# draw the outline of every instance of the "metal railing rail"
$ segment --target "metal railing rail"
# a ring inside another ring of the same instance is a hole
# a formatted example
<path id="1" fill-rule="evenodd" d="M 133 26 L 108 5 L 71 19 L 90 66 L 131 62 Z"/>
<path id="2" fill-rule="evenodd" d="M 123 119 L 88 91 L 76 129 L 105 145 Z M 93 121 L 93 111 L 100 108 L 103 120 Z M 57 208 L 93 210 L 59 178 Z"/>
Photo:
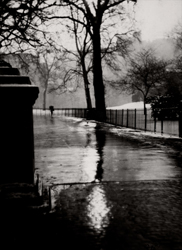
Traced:
<path id="1" fill-rule="evenodd" d="M 160 117 L 160 119 L 154 116 L 153 116 L 151 108 L 147 110 L 146 115 L 144 115 L 144 110 L 140 109 L 114 110 L 108 109 L 110 110 L 106 110 L 106 122 L 111 124 L 134 129 L 139 129 L 144 131 L 148 131 L 156 133 L 167 134 L 182 137 L 182 117 L 180 120 L 180 116 L 175 119 L 168 119 L 164 117 Z"/>

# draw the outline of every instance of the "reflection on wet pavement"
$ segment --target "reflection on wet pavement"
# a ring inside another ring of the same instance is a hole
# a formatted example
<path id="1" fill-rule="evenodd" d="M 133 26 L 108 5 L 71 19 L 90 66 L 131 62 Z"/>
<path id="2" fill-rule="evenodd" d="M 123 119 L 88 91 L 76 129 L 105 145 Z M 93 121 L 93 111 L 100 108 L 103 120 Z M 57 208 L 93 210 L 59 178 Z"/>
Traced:
<path id="1" fill-rule="evenodd" d="M 51 208 L 53 212 L 56 208 L 62 212 L 64 212 L 72 207 L 74 207 L 71 212 L 70 216 L 75 216 L 75 211 L 80 210 L 79 216 L 79 220 L 83 220 L 86 226 L 98 233 L 102 231 L 102 235 L 104 233 L 104 229 L 109 225 L 110 219 L 110 214 L 111 206 L 108 206 L 107 198 L 105 194 L 104 186 L 97 184 L 93 184 L 89 185 L 85 184 L 76 184 L 72 185 L 67 184 L 59 185 L 52 186 L 51 191 Z M 74 208 L 77 207 L 77 209 Z"/>
<path id="2" fill-rule="evenodd" d="M 177 166 L 175 162 L 166 149 L 162 150 L 155 147 L 142 145 L 128 141 L 127 139 L 109 132 L 93 122 L 86 123 L 85 121 L 68 119 L 69 118 L 55 117 L 52 119 L 43 116 L 41 117 L 34 117 L 35 151 L 35 165 L 37 170 L 43 178 L 45 183 L 49 185 L 61 183 L 84 182 L 117 181 L 153 180 L 176 178 L 182 176 L 182 169 Z"/>
<path id="3" fill-rule="evenodd" d="M 106 227 L 107 227 L 109 223 L 109 217 L 108 215 L 110 211 L 110 209 L 107 205 L 107 200 L 103 189 L 101 186 L 95 185 L 97 186 L 94 186 L 91 193 L 87 196 L 88 204 L 86 208 L 87 212 L 87 216 L 88 216 L 90 220 L 88 223 L 88 224 L 96 230 L 103 230 L 105 226 Z"/>
<path id="4" fill-rule="evenodd" d="M 106 140 L 106 135 L 104 131 L 99 131 L 96 125 L 95 135 L 96 133 L 96 143 L 97 141 L 96 146 L 97 153 L 99 157 L 99 158 L 97 162 L 97 166 L 96 170 L 95 181 L 102 181 L 103 177 L 103 172 L 104 172 L 103 168 L 104 156 L 104 148 Z"/>
<path id="5" fill-rule="evenodd" d="M 43 178 L 44 183 L 50 186 L 52 214 L 56 217 L 56 223 L 50 228 L 53 238 L 66 245 L 66 249 L 109 250 L 167 249 L 182 249 L 182 228 L 181 224 L 182 216 L 182 201 L 181 182 L 182 170 L 171 155 L 167 148 L 160 148 L 133 142 L 110 132 L 92 122 L 87 123 L 80 120 L 72 120 L 67 118 L 55 117 L 51 121 L 49 117 L 35 117 L 34 121 L 35 143 L 35 165 L 38 171 Z"/>
<path id="6" fill-rule="evenodd" d="M 122 182 L 94 183 L 52 186 L 52 196 L 54 200 L 53 208 L 56 214 L 59 219 L 58 228 L 51 228 L 56 231 L 53 233 L 58 233 L 62 227 L 60 236 L 64 241 L 64 237 L 67 237 L 70 244 L 70 234 L 74 234 L 79 243 L 80 249 L 94 249 L 117 250 L 122 249 L 126 250 L 151 249 L 182 249 L 182 238 L 181 240 L 182 228 L 181 222 L 182 216 L 182 197 L 181 186 L 182 182 L 179 180 L 169 180 L 163 181 L 144 181 Z M 66 249 L 72 249 L 76 246 L 74 240 L 71 247 Z M 155 248 L 157 246 L 160 248 Z"/>

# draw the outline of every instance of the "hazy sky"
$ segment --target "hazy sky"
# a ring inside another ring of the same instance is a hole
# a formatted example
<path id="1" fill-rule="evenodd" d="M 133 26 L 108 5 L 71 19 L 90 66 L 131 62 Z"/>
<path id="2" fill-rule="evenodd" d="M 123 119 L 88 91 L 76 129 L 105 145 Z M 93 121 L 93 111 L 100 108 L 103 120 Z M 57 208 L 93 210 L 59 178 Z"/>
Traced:
<path id="1" fill-rule="evenodd" d="M 133 2 L 127 3 L 127 0 L 123 3 L 126 10 L 134 19 L 133 24 L 141 30 L 142 40 L 149 40 L 149 41 L 161 38 L 167 37 L 173 28 L 180 22 L 182 23 L 182 0 L 137 0 L 137 4 L 133 4 Z M 61 37 L 65 37 L 62 43 L 66 46 L 73 48 L 74 40 L 67 37 L 66 33 L 62 33 Z M 97 1 L 95 0 L 87 0 L 88 2 Z"/>
<path id="2" fill-rule="evenodd" d="M 182 23 L 182 0 L 138 0 L 137 3 L 134 8 L 135 12 L 136 23 L 141 30 L 142 32 L 142 39 L 145 40 L 151 40 L 167 36 L 167 35 L 174 27 L 177 23 L 181 21 Z"/>

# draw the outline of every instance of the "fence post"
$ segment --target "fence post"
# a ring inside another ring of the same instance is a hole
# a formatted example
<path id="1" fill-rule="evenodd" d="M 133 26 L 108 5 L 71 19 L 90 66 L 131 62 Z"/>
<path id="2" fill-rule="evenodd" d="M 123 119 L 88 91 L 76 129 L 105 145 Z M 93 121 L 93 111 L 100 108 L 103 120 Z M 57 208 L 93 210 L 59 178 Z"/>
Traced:
<path id="1" fill-rule="evenodd" d="M 127 111 L 127 122 L 126 127 L 128 127 L 128 108 Z"/>
<path id="2" fill-rule="evenodd" d="M 154 133 L 156 133 L 156 115 L 154 113 Z"/>
<path id="3" fill-rule="evenodd" d="M 123 126 L 123 119 L 124 114 L 123 113 L 123 108 L 122 110 L 122 119 L 121 123 L 122 123 L 121 125 Z"/>
<path id="4" fill-rule="evenodd" d="M 86 113 L 87 115 L 87 109 L 84 109 L 83 114 L 84 118 L 87 118 Z"/>
<path id="5" fill-rule="evenodd" d="M 178 123 L 179 129 L 179 137 L 182 137 L 182 102 L 180 102 L 179 109 L 179 125 Z"/>
<path id="6" fill-rule="evenodd" d="M 163 110 L 161 110 L 161 134 L 163 134 Z"/>
<path id="7" fill-rule="evenodd" d="M 117 125 L 117 110 L 115 110 L 115 125 Z"/>
<path id="8" fill-rule="evenodd" d="M 147 129 L 147 109 L 145 107 L 145 133 Z"/>
<path id="9" fill-rule="evenodd" d="M 136 108 L 135 110 L 135 116 L 134 120 L 135 118 L 134 123 L 134 127 L 136 130 Z"/>

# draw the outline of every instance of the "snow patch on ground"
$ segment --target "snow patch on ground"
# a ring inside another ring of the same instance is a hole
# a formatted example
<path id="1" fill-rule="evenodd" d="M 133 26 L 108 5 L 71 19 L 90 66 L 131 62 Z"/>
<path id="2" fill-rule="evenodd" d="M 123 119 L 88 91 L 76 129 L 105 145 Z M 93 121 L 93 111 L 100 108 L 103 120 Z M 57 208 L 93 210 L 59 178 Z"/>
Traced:
<path id="1" fill-rule="evenodd" d="M 127 134 L 125 133 L 129 134 L 136 135 L 140 137 L 140 135 L 148 136 L 152 137 L 161 138 L 172 138 L 181 139 L 178 137 L 173 135 L 165 134 L 157 133 L 156 131 L 156 133 L 149 131 L 145 131 L 147 132 L 140 130 L 136 130 L 129 128 L 125 128 L 121 127 L 123 128 L 112 128 L 111 130 L 112 132 L 117 134 L 120 135 L 124 133 Z"/>
<path id="2" fill-rule="evenodd" d="M 120 106 L 108 107 L 105 109 L 115 109 L 119 110 L 124 109 L 144 109 L 144 105 L 143 101 L 139 102 L 134 102 L 125 104 Z M 146 104 L 146 108 L 149 109 L 151 108 L 151 105 L 150 104 Z"/>
<path id="3" fill-rule="evenodd" d="M 88 122 L 83 121 L 81 124 L 84 126 L 93 127 L 95 128 L 96 126 L 96 122 L 92 122 L 88 121 Z"/>
<path id="4" fill-rule="evenodd" d="M 65 116 L 61 115 L 61 117 L 59 114 L 58 116 L 63 118 L 63 117 L 67 120 L 72 120 L 74 124 L 75 123 L 78 122 L 82 122 L 83 120 L 83 118 L 75 117 L 70 117 L 72 116 L 68 117 L 70 116 Z"/>
<path id="5" fill-rule="evenodd" d="M 82 126 L 95 127 L 96 127 L 97 122 L 93 120 L 85 120 L 84 118 L 70 117 L 65 116 L 65 119 L 70 120 L 74 121 L 72 122 L 75 123 L 80 122 L 78 123 Z"/>

